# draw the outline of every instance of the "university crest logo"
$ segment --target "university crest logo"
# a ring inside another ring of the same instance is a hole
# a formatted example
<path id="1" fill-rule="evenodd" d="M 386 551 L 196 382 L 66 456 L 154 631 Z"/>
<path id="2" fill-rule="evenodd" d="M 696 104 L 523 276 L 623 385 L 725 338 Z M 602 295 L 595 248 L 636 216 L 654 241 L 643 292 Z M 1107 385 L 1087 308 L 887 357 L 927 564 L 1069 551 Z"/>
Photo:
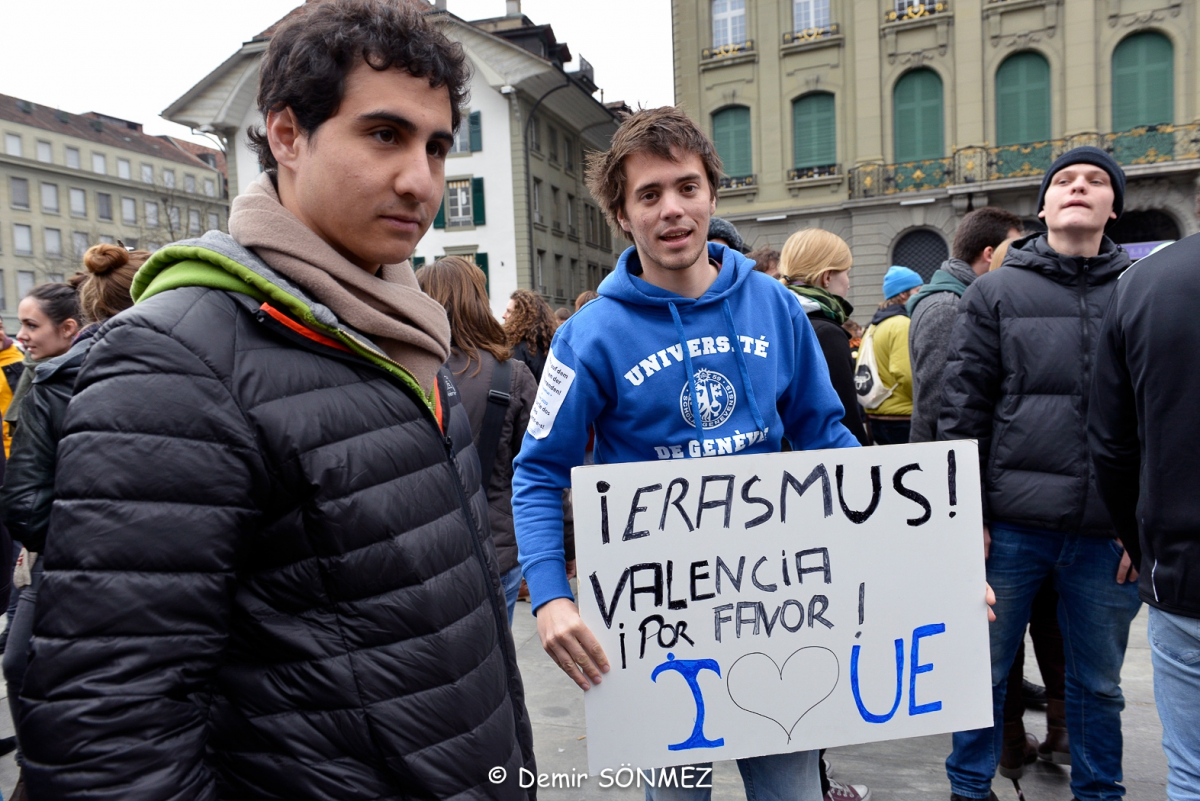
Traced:
<path id="1" fill-rule="evenodd" d="M 732 414 L 736 405 L 736 393 L 733 385 L 723 374 L 703 368 L 695 374 L 696 392 L 701 424 L 704 430 L 716 428 L 726 422 Z M 685 382 L 680 394 L 680 406 L 682 415 L 689 427 L 695 426 L 691 395 L 688 382 Z"/>

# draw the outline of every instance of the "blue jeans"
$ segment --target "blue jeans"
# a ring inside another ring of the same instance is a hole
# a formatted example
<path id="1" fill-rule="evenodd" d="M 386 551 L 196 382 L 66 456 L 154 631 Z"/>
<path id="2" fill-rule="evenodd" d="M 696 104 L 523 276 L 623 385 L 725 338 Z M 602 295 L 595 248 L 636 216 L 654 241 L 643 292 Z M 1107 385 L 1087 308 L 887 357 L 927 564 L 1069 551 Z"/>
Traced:
<path id="1" fill-rule="evenodd" d="M 508 621 L 511 627 L 514 618 L 515 608 L 522 578 L 522 571 L 519 565 L 506 572 L 501 574 L 501 582 L 504 589 L 508 615 Z"/>
<path id="2" fill-rule="evenodd" d="M 1168 761 L 1168 781 L 1167 796 L 1170 801 L 1195 801 L 1200 798 L 1200 619 L 1185 617 L 1151 607 L 1149 611 L 1149 635 L 1154 673 L 1155 700 L 1163 727 L 1163 745 Z"/>
<path id="3" fill-rule="evenodd" d="M 819 772 L 819 751 L 813 750 L 740 759 L 736 761 L 743 780 L 747 801 L 823 801 Z M 707 787 L 683 788 L 646 788 L 646 801 L 711 801 L 711 774 L 706 779 Z M 711 768 L 712 763 L 700 763 L 696 768 Z"/>
<path id="4" fill-rule="evenodd" d="M 995 522 L 991 525 L 991 545 L 985 573 L 998 599 L 993 609 L 997 620 L 989 625 L 995 726 L 953 734 L 953 751 L 945 763 L 953 793 L 970 798 L 987 798 L 1002 749 L 1003 729 L 1002 723 L 1007 676 L 1029 620 L 1032 601 L 1046 577 L 1051 575 L 1059 595 L 1058 618 L 1063 637 L 1066 681 L 1065 704 L 1071 756 L 1071 789 L 1079 801 L 1093 801 L 1123 798 L 1121 713 L 1125 705 L 1119 682 L 1131 622 L 1140 607 L 1135 581 L 1117 585 L 1115 579 L 1123 549 L 1113 540 L 1032 529 Z"/>

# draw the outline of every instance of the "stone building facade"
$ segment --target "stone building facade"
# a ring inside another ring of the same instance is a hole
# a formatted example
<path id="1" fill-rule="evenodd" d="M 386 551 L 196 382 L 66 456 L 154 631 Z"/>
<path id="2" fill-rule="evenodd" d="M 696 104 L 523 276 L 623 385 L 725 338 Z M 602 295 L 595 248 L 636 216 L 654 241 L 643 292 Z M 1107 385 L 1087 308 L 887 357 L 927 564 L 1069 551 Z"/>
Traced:
<path id="1" fill-rule="evenodd" d="M 89 246 L 106 241 L 153 250 L 160 245 L 227 225 L 228 201 L 224 175 L 217 167 L 217 151 L 183 143 L 168 137 L 147 135 L 140 124 L 96 113 L 74 114 L 42 106 L 30 101 L 0 94 L 0 264 L 0 310 L 8 333 L 15 334 L 17 304 L 36 284 L 61 280 L 81 268 L 81 257 Z"/>
<path id="2" fill-rule="evenodd" d="M 1077 144 L 1095 144 L 1112 152 L 1129 176 L 1124 218 L 1110 232 L 1120 244 L 1150 243 L 1197 233 L 1197 179 L 1200 174 L 1200 16 L 1196 4 L 1169 0 L 824 0 L 673 0 L 676 101 L 712 133 L 727 167 L 717 213 L 735 222 L 750 245 L 780 247 L 790 234 L 805 227 L 823 227 L 844 237 L 855 253 L 851 298 L 862 321 L 881 298 L 881 279 L 889 264 L 902 263 L 928 276 L 947 253 L 958 221 L 968 210 L 989 204 L 1008 208 L 1037 229 L 1036 198 L 1042 174 L 1057 155 Z"/>

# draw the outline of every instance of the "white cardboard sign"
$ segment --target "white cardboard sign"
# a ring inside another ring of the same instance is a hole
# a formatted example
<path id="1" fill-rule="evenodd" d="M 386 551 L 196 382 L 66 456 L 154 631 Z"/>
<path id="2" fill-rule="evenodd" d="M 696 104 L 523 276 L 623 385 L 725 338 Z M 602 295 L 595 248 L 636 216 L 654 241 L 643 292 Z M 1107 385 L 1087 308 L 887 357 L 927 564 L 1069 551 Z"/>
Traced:
<path id="1" fill-rule="evenodd" d="M 585 695 L 590 772 L 627 765 L 646 769 L 974 729 L 993 724 L 977 446 L 972 440 L 895 446 L 576 467 L 572 474 L 581 615 L 604 648 L 613 669 Z"/>

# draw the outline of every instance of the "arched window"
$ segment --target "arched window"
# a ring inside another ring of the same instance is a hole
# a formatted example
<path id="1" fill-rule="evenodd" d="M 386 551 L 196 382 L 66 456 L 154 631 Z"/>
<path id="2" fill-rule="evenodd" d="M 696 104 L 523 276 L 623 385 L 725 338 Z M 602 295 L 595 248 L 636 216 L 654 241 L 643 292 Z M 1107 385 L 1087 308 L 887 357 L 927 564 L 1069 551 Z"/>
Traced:
<path id="1" fill-rule="evenodd" d="M 835 108 L 834 95 L 822 92 L 810 94 L 795 100 L 793 104 L 793 139 L 794 167 L 798 169 L 833 165 L 837 163 Z"/>
<path id="2" fill-rule="evenodd" d="M 896 162 L 905 162 L 944 157 L 942 81 L 936 72 L 928 69 L 919 69 L 906 74 L 896 84 L 894 90 L 894 146 Z"/>
<path id="3" fill-rule="evenodd" d="M 1050 68 L 1043 55 L 1033 52 L 1022 52 L 1007 58 L 997 70 L 995 82 L 996 96 L 996 141 L 999 146 L 1024 144 L 1049 140 L 1051 136 Z"/>
<path id="4" fill-rule="evenodd" d="M 927 283 L 934 273 L 948 257 L 948 249 L 945 241 L 937 232 L 927 229 L 918 229 L 905 234 L 896 244 L 893 249 L 892 264 L 904 266 L 916 271 Z"/>
<path id="5" fill-rule="evenodd" d="M 712 0 L 712 44 L 715 49 L 730 44 L 740 44 L 746 41 L 745 8 L 745 0 Z"/>
<path id="6" fill-rule="evenodd" d="M 1174 122 L 1173 93 L 1173 46 L 1165 36 L 1150 31 L 1129 36 L 1115 48 L 1112 58 L 1112 131 L 1123 131 L 1142 126 Z"/>
<path id="7" fill-rule="evenodd" d="M 750 110 L 743 106 L 733 106 L 713 114 L 713 140 L 723 165 L 725 175 L 731 177 L 743 177 L 753 174 L 752 159 Z"/>

